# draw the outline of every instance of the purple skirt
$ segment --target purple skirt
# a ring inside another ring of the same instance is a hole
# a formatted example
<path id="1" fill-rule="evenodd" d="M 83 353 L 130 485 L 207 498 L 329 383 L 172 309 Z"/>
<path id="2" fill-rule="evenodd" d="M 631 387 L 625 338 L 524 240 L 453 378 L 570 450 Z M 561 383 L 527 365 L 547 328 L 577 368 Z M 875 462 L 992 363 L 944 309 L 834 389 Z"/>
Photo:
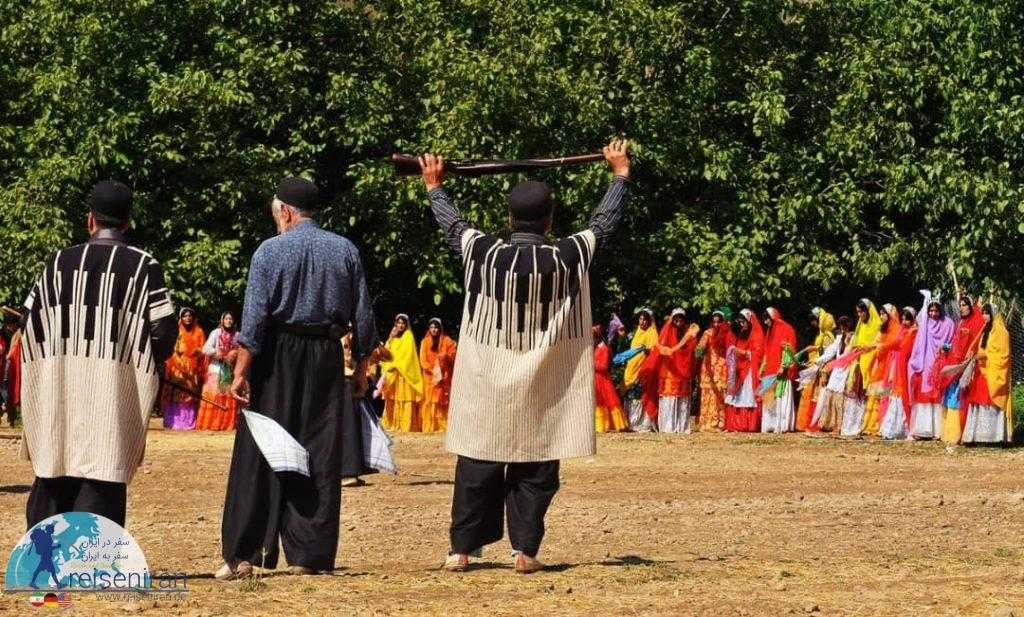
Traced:
<path id="1" fill-rule="evenodd" d="M 193 401 L 172 401 L 167 402 L 163 407 L 163 426 L 168 429 L 175 430 L 194 430 L 198 404 Z"/>

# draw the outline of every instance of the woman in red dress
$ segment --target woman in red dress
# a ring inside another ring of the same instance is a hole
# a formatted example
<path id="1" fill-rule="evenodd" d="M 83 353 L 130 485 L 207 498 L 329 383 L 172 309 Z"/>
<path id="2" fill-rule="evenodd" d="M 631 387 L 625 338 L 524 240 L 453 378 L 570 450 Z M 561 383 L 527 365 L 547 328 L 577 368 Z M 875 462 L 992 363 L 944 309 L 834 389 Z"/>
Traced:
<path id="1" fill-rule="evenodd" d="M 738 333 L 734 347 L 727 354 L 727 363 L 729 370 L 724 427 L 726 431 L 743 432 L 758 432 L 760 428 L 760 403 L 755 396 L 760 384 L 759 371 L 764 351 L 764 335 L 762 327 L 756 315 L 749 309 L 743 309 L 737 319 Z"/>
<path id="2" fill-rule="evenodd" d="M 794 328 L 784 319 L 780 311 L 774 307 L 769 307 L 765 312 L 766 322 L 769 326 L 765 348 L 765 361 L 761 375 L 762 381 L 774 378 L 774 383 L 762 396 L 761 406 L 762 420 L 760 429 L 762 433 L 781 433 L 793 431 L 795 427 L 795 414 L 793 390 L 793 381 L 797 375 L 797 366 L 795 361 L 796 347 L 796 336 Z"/>
<path id="3" fill-rule="evenodd" d="M 963 427 L 966 422 L 967 406 L 962 403 L 963 394 L 960 390 L 959 382 L 963 369 L 957 371 L 955 366 L 963 363 L 975 354 L 986 323 L 980 305 L 975 303 L 971 297 L 964 295 L 958 301 L 959 310 L 961 319 L 956 328 L 949 351 L 940 357 L 935 367 L 938 371 L 938 381 L 944 394 L 944 403 L 942 430 L 940 437 L 946 443 L 955 444 L 960 442 Z"/>
<path id="4" fill-rule="evenodd" d="M 628 421 L 610 374 L 611 362 L 611 352 L 604 339 L 602 326 L 596 325 L 592 328 L 594 344 L 595 386 L 595 431 L 600 432 L 619 432 L 628 428 Z"/>

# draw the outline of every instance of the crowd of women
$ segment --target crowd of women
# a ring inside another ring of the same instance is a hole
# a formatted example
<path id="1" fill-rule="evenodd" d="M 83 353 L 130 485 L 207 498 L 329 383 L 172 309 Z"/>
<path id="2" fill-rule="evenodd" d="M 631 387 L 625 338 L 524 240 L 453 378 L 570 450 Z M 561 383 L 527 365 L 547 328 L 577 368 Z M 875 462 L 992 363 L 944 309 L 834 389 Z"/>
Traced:
<path id="1" fill-rule="evenodd" d="M 373 398 L 384 402 L 382 424 L 388 430 L 406 432 L 441 432 L 446 429 L 453 371 L 457 346 L 454 340 L 445 333 L 441 319 L 431 317 L 426 331 L 418 347 L 411 329 L 408 314 L 398 314 L 395 319 L 388 339 L 371 355 L 369 382 L 377 384 L 373 393 Z"/>
<path id="2" fill-rule="evenodd" d="M 868 298 L 856 303 L 854 319 L 815 307 L 808 315 L 816 337 L 807 346 L 799 347 L 795 328 L 772 306 L 759 315 L 747 308 L 734 315 L 727 306 L 714 311 L 705 330 L 690 322 L 684 309 L 673 309 L 659 330 L 651 309 L 638 310 L 632 334 L 616 315 L 607 327 L 593 327 L 596 401 L 595 424 L 597 432 L 654 431 L 669 433 L 712 431 L 779 433 L 797 431 L 846 437 L 875 436 L 885 439 L 940 439 L 948 443 L 1007 443 L 1013 438 L 1010 338 L 1004 318 L 992 304 L 983 305 L 963 294 L 951 312 L 929 292 L 924 292 L 921 309 L 883 304 L 880 311 Z M 373 354 L 369 375 L 386 430 L 401 432 L 440 432 L 446 429 L 451 382 L 457 346 L 437 318 L 431 319 L 418 345 L 406 314 L 398 314 L 388 338 Z M 192 309 L 181 310 L 178 343 L 167 365 L 161 404 L 164 426 L 176 430 L 233 430 L 238 409 L 229 392 L 237 347 L 233 314 L 224 312 L 218 326 L 207 337 Z"/>
<path id="3" fill-rule="evenodd" d="M 160 403 L 164 427 L 173 430 L 234 430 L 237 417 L 237 404 L 229 392 L 233 376 L 233 366 L 238 353 L 237 332 L 234 316 L 229 312 L 223 313 L 217 327 L 207 336 L 192 309 L 184 308 L 179 312 L 178 337 L 172 356 L 166 361 Z"/>
<path id="4" fill-rule="evenodd" d="M 396 317 L 389 337 L 373 354 L 370 366 L 370 383 L 377 384 L 372 397 L 383 405 L 382 423 L 387 430 L 409 432 L 441 432 L 446 428 L 452 372 L 457 346 L 453 339 L 444 333 L 441 319 L 432 318 L 418 347 L 411 330 L 409 316 L 401 314 Z M 179 315 L 179 332 L 173 355 L 166 361 L 160 404 L 164 427 L 173 430 L 234 430 L 238 411 L 237 402 L 229 395 L 238 345 L 235 340 L 237 332 L 234 316 L 228 311 L 222 315 L 218 326 L 207 336 L 192 309 L 184 308 Z M 348 353 L 348 334 L 342 342 L 346 353 L 346 370 L 350 375 L 354 368 Z"/>
<path id="5" fill-rule="evenodd" d="M 777 433 L 800 431 L 846 437 L 875 436 L 885 439 L 940 439 L 948 444 L 1005 443 L 1012 440 L 1012 416 L 1010 336 L 1004 318 L 993 304 L 981 304 L 961 294 L 952 313 L 925 290 L 921 310 L 884 304 L 880 311 L 872 301 L 863 298 L 855 305 L 856 320 L 814 307 L 809 316 L 816 335 L 810 345 L 799 347 L 795 329 L 773 306 L 759 314 L 744 308 L 734 319 L 729 308 L 715 310 L 706 331 L 688 322 L 684 309 L 674 309 L 658 331 L 652 310 L 639 310 L 631 337 L 617 316 L 612 319 L 606 336 L 602 326 L 594 326 L 597 409 L 597 431 L 652 431 L 688 433 L 694 430 Z"/>

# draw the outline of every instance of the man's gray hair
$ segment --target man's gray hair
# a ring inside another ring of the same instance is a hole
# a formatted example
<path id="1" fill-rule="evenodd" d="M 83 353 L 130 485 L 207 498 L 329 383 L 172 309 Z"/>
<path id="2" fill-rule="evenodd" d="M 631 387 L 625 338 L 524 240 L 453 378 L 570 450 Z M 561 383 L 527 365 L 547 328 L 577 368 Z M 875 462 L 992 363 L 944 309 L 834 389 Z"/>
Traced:
<path id="1" fill-rule="evenodd" d="M 302 218 L 313 218 L 313 211 L 303 209 L 281 201 L 278 197 L 274 196 L 272 200 L 271 207 L 272 209 L 279 210 L 282 206 L 286 206 L 293 210 Z"/>

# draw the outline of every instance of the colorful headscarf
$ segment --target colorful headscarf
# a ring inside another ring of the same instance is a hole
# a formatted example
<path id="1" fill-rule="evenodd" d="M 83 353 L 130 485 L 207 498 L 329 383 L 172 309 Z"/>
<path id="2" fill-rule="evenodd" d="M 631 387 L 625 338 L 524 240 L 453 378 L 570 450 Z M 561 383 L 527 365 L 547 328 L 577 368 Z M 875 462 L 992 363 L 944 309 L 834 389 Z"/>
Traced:
<path id="1" fill-rule="evenodd" d="M 608 325 L 607 338 L 608 344 L 612 344 L 619 335 L 618 330 L 625 327 L 623 323 L 617 314 L 613 313 Z"/>
<path id="2" fill-rule="evenodd" d="M 769 307 L 767 311 L 772 321 L 767 336 L 767 341 L 765 345 L 765 351 L 764 366 L 761 375 L 764 377 L 777 375 L 782 369 L 784 362 L 784 352 L 787 347 L 790 354 L 796 354 L 796 340 L 795 329 L 783 319 L 781 312 L 776 307 Z M 790 373 L 789 378 L 795 376 L 795 364 L 790 366 Z"/>
<path id="3" fill-rule="evenodd" d="M 908 378 L 911 382 L 915 374 L 921 374 L 921 393 L 926 394 L 930 393 L 939 385 L 933 383 L 933 367 L 942 348 L 951 341 L 955 330 L 955 322 L 944 313 L 938 320 L 931 319 L 928 315 L 928 308 L 933 302 L 931 292 L 923 289 L 924 298 L 922 308 L 917 315 L 918 328 L 913 349 L 908 366 Z"/>
<path id="4" fill-rule="evenodd" d="M 735 345 L 736 349 L 749 352 L 749 357 L 736 356 L 736 377 L 730 394 L 735 394 L 742 385 L 749 373 L 754 391 L 758 390 L 760 386 L 760 376 L 759 371 L 764 353 L 764 332 L 760 321 L 752 310 L 743 308 L 740 312 L 750 324 L 750 334 L 745 338 L 738 338 Z"/>
<path id="5" fill-rule="evenodd" d="M 971 299 L 964 297 L 971 307 L 971 314 L 960 320 L 953 338 L 948 360 L 950 364 L 962 362 L 977 348 L 986 323 L 980 305 L 973 303 Z"/>
<path id="6" fill-rule="evenodd" d="M 219 324 L 218 324 L 220 332 L 218 339 L 216 343 L 217 349 L 220 353 L 226 353 L 238 345 L 235 342 L 238 331 L 234 324 L 230 329 L 225 326 L 225 321 L 228 316 L 234 316 L 229 312 L 224 312 L 221 316 Z"/>
<path id="7" fill-rule="evenodd" d="M 646 309 L 639 312 L 644 312 L 651 316 L 651 323 L 647 329 L 642 329 L 638 326 L 633 336 L 630 347 L 633 349 L 642 348 L 646 350 L 652 349 L 658 343 L 658 332 L 654 324 L 652 313 Z M 629 388 L 638 380 L 640 368 L 647 354 L 645 353 L 640 353 L 633 357 L 627 362 L 624 373 L 624 387 Z"/>
<path id="8" fill-rule="evenodd" d="M 386 346 L 391 355 L 391 359 L 381 362 L 381 368 L 384 374 L 387 385 L 392 387 L 399 374 L 418 395 L 422 395 L 424 391 L 422 376 L 415 340 L 410 330 L 406 329 L 402 334 L 389 340 Z"/>
<path id="9" fill-rule="evenodd" d="M 816 317 L 818 321 L 818 332 L 815 339 L 814 344 L 815 349 L 810 352 L 809 357 L 810 362 L 816 360 L 820 353 L 835 340 L 835 336 L 836 322 L 834 316 L 823 309 L 816 307 L 812 312 Z"/>
<path id="10" fill-rule="evenodd" d="M 729 348 L 735 344 L 735 341 L 730 324 L 732 317 L 732 311 L 727 307 L 722 307 L 712 313 L 712 316 L 719 315 L 723 320 L 716 326 L 712 325 L 705 335 L 707 344 L 716 355 L 723 356 L 727 353 Z"/>
<path id="11" fill-rule="evenodd" d="M 856 347 L 874 345 L 878 340 L 881 329 L 881 318 L 873 302 L 864 297 L 860 302 L 867 306 L 867 320 L 858 320 L 850 345 Z M 870 371 L 876 354 L 875 350 L 861 353 L 857 361 L 857 367 L 863 384 L 868 384 L 870 379 Z M 850 371 L 848 383 L 853 384 L 857 375 L 857 371 Z"/>

